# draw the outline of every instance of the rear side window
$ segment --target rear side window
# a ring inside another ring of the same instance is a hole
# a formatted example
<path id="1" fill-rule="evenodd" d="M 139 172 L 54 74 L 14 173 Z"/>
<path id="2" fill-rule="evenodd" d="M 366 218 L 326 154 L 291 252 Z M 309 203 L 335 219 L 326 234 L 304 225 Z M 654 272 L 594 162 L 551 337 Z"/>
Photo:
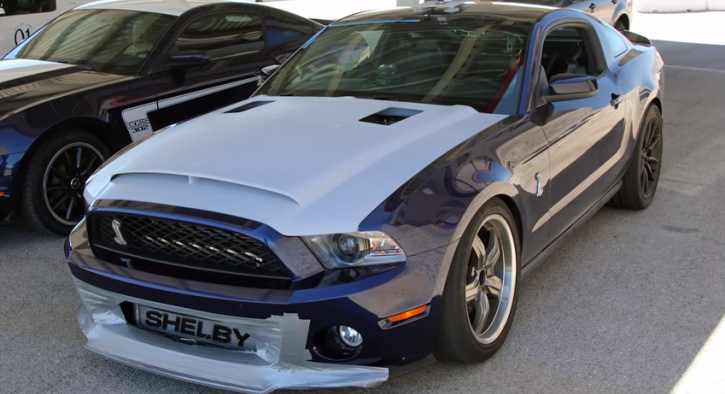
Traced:
<path id="1" fill-rule="evenodd" d="M 276 18 L 279 23 L 279 27 L 283 41 L 289 41 L 309 37 L 315 34 L 317 31 L 313 25 L 303 21 L 283 15 L 277 15 Z"/>
<path id="2" fill-rule="evenodd" d="M 602 24 L 603 31 L 601 39 L 607 57 L 617 57 L 623 54 L 627 49 L 627 45 L 624 36 L 611 26 L 607 24 Z"/>
<path id="3" fill-rule="evenodd" d="M 20 15 L 40 13 L 51 12 L 56 10 L 56 4 L 55 0 L 45 1 L 21 0 L 0 0 L 0 17 L 5 16 Z"/>
<path id="4" fill-rule="evenodd" d="M 261 20 L 256 14 L 244 13 L 225 13 L 200 17 L 184 29 L 175 42 L 176 52 L 197 50 L 207 52 L 212 60 L 253 53 L 263 50 L 265 46 L 264 34 Z"/>

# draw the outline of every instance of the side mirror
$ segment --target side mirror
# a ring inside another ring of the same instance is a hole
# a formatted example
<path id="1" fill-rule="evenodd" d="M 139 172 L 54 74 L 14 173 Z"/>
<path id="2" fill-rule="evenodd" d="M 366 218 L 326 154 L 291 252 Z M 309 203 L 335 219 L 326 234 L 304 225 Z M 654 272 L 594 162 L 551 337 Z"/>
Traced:
<path id="1" fill-rule="evenodd" d="M 264 78 L 271 76 L 280 66 L 281 65 L 276 64 L 260 68 L 261 73 Z"/>
<path id="2" fill-rule="evenodd" d="M 210 55 L 204 51 L 191 50 L 189 51 L 182 51 L 175 53 L 169 57 L 168 63 L 172 66 L 177 67 L 189 67 L 202 65 L 207 64 L 210 60 Z"/>
<path id="3" fill-rule="evenodd" d="M 257 86 L 261 86 L 263 82 L 277 70 L 280 66 L 279 64 L 274 64 L 269 66 L 261 67 L 260 70 L 258 74 L 258 81 Z"/>
<path id="4" fill-rule="evenodd" d="M 549 83 L 550 94 L 542 96 L 543 101 L 548 103 L 581 99 L 592 97 L 596 95 L 599 91 L 598 82 L 596 78 L 592 76 L 567 75 L 553 76 Z"/>

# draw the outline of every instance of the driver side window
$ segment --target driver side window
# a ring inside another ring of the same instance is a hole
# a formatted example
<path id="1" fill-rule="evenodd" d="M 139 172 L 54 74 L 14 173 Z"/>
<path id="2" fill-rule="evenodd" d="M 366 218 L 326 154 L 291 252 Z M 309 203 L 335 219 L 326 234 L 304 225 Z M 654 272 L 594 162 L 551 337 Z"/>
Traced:
<path id="1" fill-rule="evenodd" d="M 548 82 L 551 81 L 552 77 L 563 75 L 588 75 L 595 76 L 597 72 L 593 59 L 591 57 L 592 52 L 589 47 L 589 42 L 586 38 L 586 31 L 582 28 L 571 26 L 563 26 L 550 32 L 545 39 L 542 52 L 541 63 L 544 68 Z"/>

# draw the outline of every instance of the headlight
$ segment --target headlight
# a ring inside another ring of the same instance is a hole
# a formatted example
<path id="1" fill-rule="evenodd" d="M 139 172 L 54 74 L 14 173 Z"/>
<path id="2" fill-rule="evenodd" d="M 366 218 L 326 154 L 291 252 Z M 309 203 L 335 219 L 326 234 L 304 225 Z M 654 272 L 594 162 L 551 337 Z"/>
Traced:
<path id="1" fill-rule="evenodd" d="M 359 232 L 303 237 L 303 239 L 327 268 L 342 268 L 358 266 L 385 264 L 404 262 L 406 258 L 404 251 L 394 239 L 382 232 L 372 231 L 370 232 Z"/>

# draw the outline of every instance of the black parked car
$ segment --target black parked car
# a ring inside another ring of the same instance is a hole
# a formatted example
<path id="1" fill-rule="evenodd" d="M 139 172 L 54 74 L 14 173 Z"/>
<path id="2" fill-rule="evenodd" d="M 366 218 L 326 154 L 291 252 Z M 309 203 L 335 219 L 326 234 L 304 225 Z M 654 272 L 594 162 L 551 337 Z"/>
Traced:
<path id="1" fill-rule="evenodd" d="M 601 19 L 609 23 L 620 31 L 629 30 L 631 26 L 633 13 L 632 0 L 502 0 L 511 2 L 537 4 L 541 5 L 572 8 L 588 12 Z"/>
<path id="2" fill-rule="evenodd" d="M 85 181 L 104 160 L 123 147 L 161 128 L 247 98 L 257 87 L 262 67 L 281 63 L 324 26 L 319 23 L 282 10 L 259 4 L 215 1 L 204 2 L 177 0 L 119 0 L 92 3 L 80 6 L 59 16 L 0 60 L 0 220 L 9 222 L 13 211 L 19 210 L 34 227 L 65 235 L 84 215 L 83 192 Z"/>

